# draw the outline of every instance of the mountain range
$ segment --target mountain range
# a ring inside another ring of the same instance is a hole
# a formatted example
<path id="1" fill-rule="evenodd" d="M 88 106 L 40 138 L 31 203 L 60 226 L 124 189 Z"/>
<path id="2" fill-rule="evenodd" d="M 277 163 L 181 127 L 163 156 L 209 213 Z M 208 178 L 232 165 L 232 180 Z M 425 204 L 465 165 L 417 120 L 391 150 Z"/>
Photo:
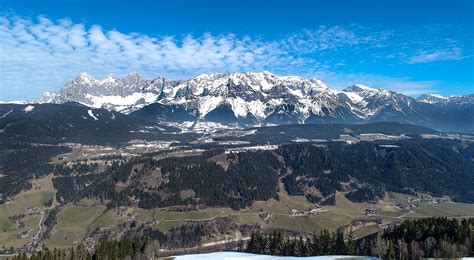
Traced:
<path id="1" fill-rule="evenodd" d="M 209 121 L 224 124 L 234 124 L 250 126 L 257 125 L 319 123 L 341 123 L 352 124 L 388 121 L 421 125 L 444 131 L 474 132 L 474 94 L 446 97 L 434 94 L 425 95 L 415 98 L 385 89 L 376 89 L 361 85 L 352 85 L 340 91 L 330 87 L 319 79 L 307 79 L 295 76 L 280 77 L 268 72 L 245 72 L 247 73 L 211 74 L 203 74 L 187 80 L 170 80 L 160 77 L 150 80 L 145 79 L 135 72 L 121 78 L 110 75 L 100 81 L 85 73 L 81 73 L 57 92 L 47 92 L 34 102 L 41 103 L 56 103 L 77 102 L 93 108 L 102 108 L 153 121 Z"/>

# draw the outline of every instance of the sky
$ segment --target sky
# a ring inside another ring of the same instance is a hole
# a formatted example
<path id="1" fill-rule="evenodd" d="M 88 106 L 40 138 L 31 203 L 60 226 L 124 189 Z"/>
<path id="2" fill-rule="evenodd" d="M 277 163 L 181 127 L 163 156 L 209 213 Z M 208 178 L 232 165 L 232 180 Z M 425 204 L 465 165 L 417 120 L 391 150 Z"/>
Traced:
<path id="1" fill-rule="evenodd" d="M 389 89 L 415 97 L 427 93 L 446 95 L 460 95 L 474 92 L 474 1 L 468 0 L 312 0 L 176 0 L 172 1 L 146 0 L 0 0 L 0 101 L 33 100 L 46 91 L 58 90 L 80 73 L 85 72 L 99 79 L 111 74 L 121 77 L 131 72 L 137 72 L 150 79 L 161 76 L 171 79 L 187 79 L 202 73 L 218 73 L 256 71 L 268 71 L 281 76 L 292 75 L 321 79 L 334 88 L 341 89 L 352 84 L 362 84 L 372 87 Z"/>

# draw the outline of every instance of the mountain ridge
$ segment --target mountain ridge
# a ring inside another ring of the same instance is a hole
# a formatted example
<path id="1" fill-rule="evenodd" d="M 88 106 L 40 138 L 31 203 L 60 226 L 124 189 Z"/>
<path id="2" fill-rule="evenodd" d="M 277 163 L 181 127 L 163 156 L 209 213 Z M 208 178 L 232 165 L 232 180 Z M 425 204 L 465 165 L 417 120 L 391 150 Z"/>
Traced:
<path id="1" fill-rule="evenodd" d="M 51 103 L 78 102 L 94 108 L 103 108 L 141 117 L 146 106 L 154 106 L 154 109 L 145 109 L 148 114 L 157 107 L 162 107 L 166 111 L 160 111 L 155 119 L 167 121 L 194 120 L 200 120 L 231 124 L 253 125 L 258 124 L 315 123 L 360 123 L 388 121 L 417 124 L 444 130 L 459 130 L 450 126 L 452 119 L 442 117 L 445 111 L 462 111 L 460 120 L 465 123 L 458 129 L 465 131 L 474 132 L 474 95 L 455 96 L 445 97 L 433 94 L 415 98 L 382 88 L 371 88 L 365 85 L 355 84 L 341 90 L 335 90 L 319 79 L 307 79 L 296 76 L 279 76 L 266 71 L 260 72 L 202 74 L 188 80 L 167 80 L 161 77 L 150 80 L 145 79 L 137 73 L 131 73 L 121 79 L 110 75 L 100 81 L 85 73 L 80 74 L 59 91 L 46 93 L 35 101 L 41 103 Z M 190 114 L 179 119 L 172 115 L 175 107 Z M 468 115 L 472 112 L 473 116 Z"/>

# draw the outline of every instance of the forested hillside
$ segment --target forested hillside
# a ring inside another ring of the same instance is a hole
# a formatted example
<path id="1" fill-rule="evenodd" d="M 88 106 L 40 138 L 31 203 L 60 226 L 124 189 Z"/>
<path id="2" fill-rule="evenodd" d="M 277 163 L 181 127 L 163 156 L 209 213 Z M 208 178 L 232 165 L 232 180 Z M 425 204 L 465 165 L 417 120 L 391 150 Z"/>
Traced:
<path id="1" fill-rule="evenodd" d="M 95 198 L 108 201 L 108 207 L 127 206 L 137 206 L 143 208 L 151 208 L 178 205 L 191 205 L 224 206 L 236 209 L 243 208 L 251 205 L 253 201 L 277 198 L 278 186 L 278 178 L 282 179 L 286 191 L 291 195 L 305 195 L 310 202 L 326 204 L 333 204 L 336 191 L 346 192 L 346 197 L 355 202 L 373 202 L 384 197 L 386 191 L 414 194 L 419 191 L 437 196 L 449 195 L 454 201 L 467 202 L 474 202 L 472 186 L 474 182 L 474 145 L 457 141 L 433 141 L 419 139 L 392 142 L 389 146 L 384 142 L 362 142 L 351 145 L 335 142 L 322 145 L 306 144 L 283 145 L 275 152 L 246 152 L 225 154 L 222 150 L 211 150 L 197 156 L 171 157 L 159 160 L 149 157 L 127 161 L 115 161 L 105 171 L 92 165 L 57 166 L 53 183 L 58 190 L 57 199 L 63 203 L 77 201 L 83 198 Z"/>
<path id="2" fill-rule="evenodd" d="M 55 186 L 58 190 L 57 197 L 59 201 L 65 203 L 79 200 L 86 197 L 92 197 L 110 200 L 108 207 L 131 206 L 135 205 L 144 208 L 150 208 L 188 204 L 204 204 L 210 206 L 226 206 L 236 209 L 248 206 L 255 200 L 265 200 L 276 197 L 278 189 L 278 175 L 282 166 L 273 153 L 267 152 L 244 153 L 236 155 L 228 155 L 226 159 L 229 164 L 227 169 L 212 160 L 216 152 L 209 152 L 199 156 L 155 160 L 150 158 L 134 160 L 126 163 L 115 163 L 105 171 L 86 175 L 77 175 L 77 170 L 64 168 L 60 168 L 61 174 L 53 180 Z M 218 155 L 223 151 L 217 151 Z M 58 169 L 55 175 L 59 175 Z"/>
<path id="3" fill-rule="evenodd" d="M 41 145 L 36 145 L 2 140 L 0 143 L 0 196 L 0 202 L 9 197 L 16 194 L 22 190 L 31 188 L 31 180 L 34 178 L 39 178 L 53 172 L 54 165 L 50 163 L 51 158 L 59 154 L 65 153 L 70 151 L 69 147 Z"/>
<path id="4" fill-rule="evenodd" d="M 286 165 L 293 171 L 284 178 L 285 186 L 289 193 L 295 195 L 305 195 L 316 202 L 332 197 L 336 191 L 350 191 L 347 197 L 353 201 L 361 202 L 366 201 L 373 201 L 383 197 L 385 191 L 392 191 L 404 193 L 427 192 L 437 196 L 448 195 L 457 201 L 474 203 L 474 191 L 472 187 L 474 183 L 474 144 L 455 141 L 448 141 L 415 139 L 393 142 L 388 145 L 383 142 L 362 142 L 352 145 L 334 142 L 326 145 L 301 144 L 283 145 L 278 151 L 284 157 Z"/>

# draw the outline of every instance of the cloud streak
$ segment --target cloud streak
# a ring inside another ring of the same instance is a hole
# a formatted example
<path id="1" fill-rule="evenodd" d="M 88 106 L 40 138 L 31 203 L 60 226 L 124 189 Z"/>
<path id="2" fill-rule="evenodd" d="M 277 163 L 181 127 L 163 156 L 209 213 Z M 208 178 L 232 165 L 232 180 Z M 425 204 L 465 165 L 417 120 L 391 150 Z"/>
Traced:
<path id="1" fill-rule="evenodd" d="M 427 63 L 432 62 L 441 61 L 460 60 L 471 57 L 473 55 L 464 55 L 462 49 L 458 47 L 453 47 L 448 49 L 428 50 L 421 50 L 416 53 L 406 61 L 410 64 Z"/>

